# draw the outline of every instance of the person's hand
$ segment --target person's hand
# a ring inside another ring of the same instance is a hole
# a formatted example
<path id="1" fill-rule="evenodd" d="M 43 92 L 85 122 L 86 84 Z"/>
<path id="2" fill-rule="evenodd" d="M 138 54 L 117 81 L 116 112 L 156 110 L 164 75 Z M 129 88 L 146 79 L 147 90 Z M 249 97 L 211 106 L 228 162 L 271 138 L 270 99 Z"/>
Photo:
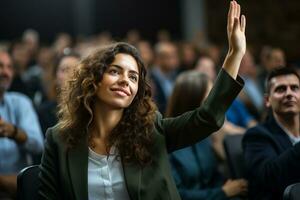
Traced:
<path id="1" fill-rule="evenodd" d="M 239 4 L 234 0 L 230 2 L 230 6 L 228 14 L 227 23 L 227 31 L 229 47 L 229 51 L 232 53 L 239 54 L 243 56 L 245 54 L 246 48 L 246 40 L 245 33 L 246 23 L 246 19 L 244 15 L 240 16 L 241 10 L 241 8 Z"/>
<path id="2" fill-rule="evenodd" d="M 244 179 L 238 179 L 234 180 L 228 179 L 225 184 L 222 187 L 222 189 L 228 198 L 240 195 L 245 195 L 247 193 L 248 189 L 248 184 L 246 180 Z"/>
<path id="3" fill-rule="evenodd" d="M 0 119 L 0 137 L 12 137 L 10 136 L 14 135 L 14 126 L 11 124 L 7 122 L 2 119 Z"/>

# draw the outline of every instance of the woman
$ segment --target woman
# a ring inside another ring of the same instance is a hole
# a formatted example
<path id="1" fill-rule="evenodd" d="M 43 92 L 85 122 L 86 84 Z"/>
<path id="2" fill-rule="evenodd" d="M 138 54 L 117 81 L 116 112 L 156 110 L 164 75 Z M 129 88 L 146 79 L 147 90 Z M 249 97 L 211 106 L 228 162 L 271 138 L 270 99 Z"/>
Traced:
<path id="1" fill-rule="evenodd" d="M 45 150 L 40 168 L 40 180 L 41 184 L 39 194 L 41 199 L 141 199 L 145 200 L 162 199 L 180 199 L 176 186 L 172 178 L 167 153 L 192 144 L 204 138 L 219 128 L 224 120 L 224 113 L 242 87 L 241 80 L 235 81 L 241 60 L 246 49 L 245 34 L 245 16 L 240 19 L 240 6 L 233 0 L 229 8 L 228 21 L 229 52 L 215 85 L 202 107 L 176 118 L 164 119 L 157 112 L 151 100 L 150 88 L 146 82 L 146 70 L 136 49 L 125 43 L 118 43 L 102 48 L 81 61 L 77 69 L 62 94 L 59 113 L 60 117 L 58 125 L 48 130 L 46 138 Z"/>
<path id="2" fill-rule="evenodd" d="M 187 200 L 191 200 L 195 199 L 200 200 L 224 200 L 243 194 L 247 191 L 247 183 L 244 179 L 234 180 L 229 180 L 223 185 L 223 178 L 218 171 L 218 165 L 215 153 L 209 137 L 200 142 L 180 150 L 173 152 L 170 156 L 170 160 L 174 179 L 182 199 Z M 175 117 L 192 110 L 200 106 L 206 97 L 212 86 L 212 80 L 205 74 L 195 71 L 188 71 L 181 74 L 177 79 L 171 96 L 168 104 L 166 116 L 169 117 Z"/>

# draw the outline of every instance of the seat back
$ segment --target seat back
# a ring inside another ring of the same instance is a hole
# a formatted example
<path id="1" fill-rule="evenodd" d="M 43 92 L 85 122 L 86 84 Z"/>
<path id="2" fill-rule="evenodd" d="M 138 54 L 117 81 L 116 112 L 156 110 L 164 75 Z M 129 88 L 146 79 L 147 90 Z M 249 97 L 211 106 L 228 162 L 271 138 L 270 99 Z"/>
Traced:
<path id="1" fill-rule="evenodd" d="M 245 165 L 244 161 L 242 145 L 242 140 L 243 136 L 242 134 L 238 134 L 236 135 L 226 135 L 223 142 L 225 153 L 227 158 L 228 168 L 229 166 L 229 171 L 231 178 L 235 179 L 238 178 L 243 178 L 245 174 Z"/>
<path id="2" fill-rule="evenodd" d="M 284 200 L 300 200 L 300 183 L 296 183 L 291 185 L 290 185 L 284 190 L 283 199 Z"/>
<path id="3" fill-rule="evenodd" d="M 39 181 L 38 177 L 39 173 L 39 166 L 37 165 L 32 165 L 21 170 L 18 175 L 17 178 L 17 199 L 20 200 L 37 200 L 38 198 L 38 193 Z"/>

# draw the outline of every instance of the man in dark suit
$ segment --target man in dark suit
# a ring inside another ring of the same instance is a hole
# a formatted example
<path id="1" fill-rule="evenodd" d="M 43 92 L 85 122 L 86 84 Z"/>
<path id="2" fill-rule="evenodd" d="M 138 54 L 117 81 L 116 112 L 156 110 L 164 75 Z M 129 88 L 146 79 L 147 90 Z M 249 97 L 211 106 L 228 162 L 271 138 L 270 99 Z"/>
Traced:
<path id="1" fill-rule="evenodd" d="M 284 189 L 289 185 L 296 182 L 300 182 L 300 138 L 299 127 L 300 95 L 300 77 L 293 69 L 287 68 L 278 68 L 270 73 L 267 79 L 265 102 L 267 107 L 270 108 L 270 114 L 265 122 L 247 131 L 243 139 L 243 147 L 248 179 L 249 179 L 249 191 L 250 199 L 269 199 L 271 200 L 282 199 Z"/>

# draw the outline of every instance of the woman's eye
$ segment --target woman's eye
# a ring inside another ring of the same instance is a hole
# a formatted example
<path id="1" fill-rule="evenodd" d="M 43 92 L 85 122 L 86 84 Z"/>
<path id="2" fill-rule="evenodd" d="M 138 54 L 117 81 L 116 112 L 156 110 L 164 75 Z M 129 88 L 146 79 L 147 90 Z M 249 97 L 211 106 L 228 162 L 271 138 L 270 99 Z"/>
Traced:
<path id="1" fill-rule="evenodd" d="M 109 73 L 113 75 L 118 74 L 118 71 L 114 69 L 110 69 L 109 72 Z"/>
<path id="2" fill-rule="evenodd" d="M 135 76 L 130 76 L 130 79 L 134 81 L 135 82 L 139 81 L 137 80 L 139 79 Z"/>

